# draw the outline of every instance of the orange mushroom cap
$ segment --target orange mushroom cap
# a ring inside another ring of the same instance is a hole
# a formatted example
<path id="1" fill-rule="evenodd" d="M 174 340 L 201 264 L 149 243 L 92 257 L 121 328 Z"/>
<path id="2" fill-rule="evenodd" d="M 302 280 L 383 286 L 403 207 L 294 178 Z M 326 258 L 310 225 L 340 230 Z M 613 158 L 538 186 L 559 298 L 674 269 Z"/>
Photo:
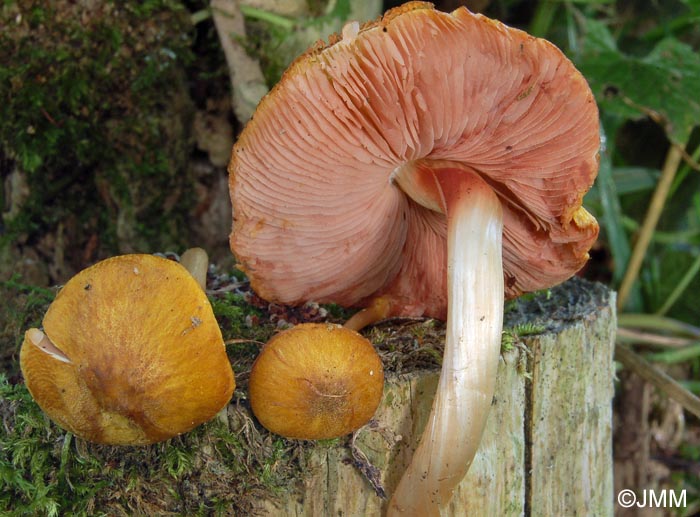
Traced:
<path id="1" fill-rule="evenodd" d="M 286 437 L 313 440 L 333 438 L 348 434 L 363 426 L 371 419 L 382 398 L 384 377 L 381 359 L 369 341 L 356 332 L 338 325 L 305 323 L 294 327 L 274 336 L 264 347 L 252 367 L 249 383 L 250 404 L 256 417 L 268 430 Z"/>
<path id="2" fill-rule="evenodd" d="M 235 386 L 233 373 L 227 357 L 221 333 L 205 293 L 186 269 L 176 262 L 150 255 L 125 255 L 102 261 L 82 271 L 67 282 L 49 308 L 43 320 L 44 332 L 34 329 L 27 330 L 20 354 L 20 363 L 27 387 L 39 406 L 60 426 L 88 440 L 100 443 L 138 445 L 157 442 L 187 431 L 212 418 L 227 404 Z"/>
<path id="3" fill-rule="evenodd" d="M 584 78 L 558 48 L 548 42 L 462 8 L 448 14 L 434 10 L 429 3 L 413 2 L 387 12 L 382 18 L 309 50 L 292 64 L 275 88 L 263 99 L 235 145 L 229 169 L 234 222 L 230 245 L 255 290 L 264 298 L 294 305 L 312 299 L 349 306 L 366 304 L 369 298 L 382 295 L 392 300 L 392 314 L 446 316 L 446 216 L 417 204 L 396 183 L 396 171 L 408 164 L 414 168 L 438 160 L 454 161 L 478 173 L 497 193 L 504 211 L 503 264 L 507 297 L 561 283 L 582 267 L 598 234 L 598 224 L 581 206 L 583 196 L 593 183 L 598 167 L 599 127 L 597 106 Z"/>

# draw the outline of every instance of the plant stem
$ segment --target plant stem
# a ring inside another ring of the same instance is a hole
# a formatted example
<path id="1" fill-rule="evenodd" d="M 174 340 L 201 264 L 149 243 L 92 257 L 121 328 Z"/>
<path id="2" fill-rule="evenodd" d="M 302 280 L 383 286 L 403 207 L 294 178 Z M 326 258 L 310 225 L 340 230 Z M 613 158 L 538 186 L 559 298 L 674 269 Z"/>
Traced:
<path id="1" fill-rule="evenodd" d="M 684 362 L 696 359 L 696 358 L 700 357 L 700 343 L 695 342 L 695 344 L 678 349 L 665 351 L 647 355 L 648 359 L 654 362 L 659 362 L 667 364 L 672 364 Z"/>
<path id="2" fill-rule="evenodd" d="M 546 37 L 548 33 L 560 2 L 553 0 L 542 0 L 537 3 L 537 7 L 533 16 L 533 20 L 530 24 L 528 32 L 533 35 L 539 37 Z"/>
<path id="3" fill-rule="evenodd" d="M 618 327 L 616 338 L 618 342 L 627 343 L 633 343 L 680 349 L 695 343 L 692 339 L 669 336 L 629 329 L 622 327 Z"/>
<path id="4" fill-rule="evenodd" d="M 700 270 L 700 256 L 699 254 L 683 277 L 674 288 L 673 290 L 664 303 L 655 313 L 659 315 L 663 315 L 667 313 L 669 309 L 673 306 L 687 288 L 690 283 Z"/>
<path id="5" fill-rule="evenodd" d="M 285 17 L 268 11 L 245 5 L 240 5 L 240 12 L 246 17 L 263 21 L 269 24 L 277 26 L 285 30 L 290 31 L 294 28 L 295 21 Z"/>
<path id="6" fill-rule="evenodd" d="M 211 9 L 207 7 L 199 10 L 191 14 L 190 18 L 193 25 L 195 25 L 203 21 L 208 19 L 212 17 Z"/>
<path id="7" fill-rule="evenodd" d="M 668 231 L 655 231 L 652 237 L 652 242 L 663 244 L 676 244 L 682 241 L 686 241 L 697 238 L 700 234 L 700 229 L 686 229 L 688 230 Z M 621 215 L 620 221 L 625 229 L 632 233 L 637 232 L 641 225 L 634 219 L 632 217 Z"/>
<path id="8" fill-rule="evenodd" d="M 641 231 L 636 242 L 618 293 L 617 306 L 619 310 L 623 308 L 631 292 L 633 286 L 638 276 L 644 257 L 661 214 L 672 182 L 682 158 L 682 149 L 676 144 L 671 144 L 663 168 L 661 177 L 653 195 L 642 226 Z"/>
<path id="9" fill-rule="evenodd" d="M 670 332 L 696 338 L 700 338 L 700 328 L 678 320 L 664 316 L 649 314 L 626 313 L 618 315 L 618 327 L 634 327 L 636 328 Z"/>
<path id="10" fill-rule="evenodd" d="M 623 216 L 616 184 L 612 174 L 612 167 L 610 158 L 607 152 L 602 152 L 597 183 L 602 209 L 602 222 L 607 233 L 613 260 L 618 264 L 628 263 L 630 256 L 630 246 L 628 238 L 623 226 Z M 619 269 L 613 269 L 613 282 L 616 284 L 621 281 L 622 273 Z"/>
<path id="11" fill-rule="evenodd" d="M 645 380 L 651 383 L 679 403 L 687 410 L 700 418 L 700 398 L 694 395 L 665 373 L 659 370 L 652 365 L 625 345 L 617 344 L 615 351 L 615 359 Z"/>

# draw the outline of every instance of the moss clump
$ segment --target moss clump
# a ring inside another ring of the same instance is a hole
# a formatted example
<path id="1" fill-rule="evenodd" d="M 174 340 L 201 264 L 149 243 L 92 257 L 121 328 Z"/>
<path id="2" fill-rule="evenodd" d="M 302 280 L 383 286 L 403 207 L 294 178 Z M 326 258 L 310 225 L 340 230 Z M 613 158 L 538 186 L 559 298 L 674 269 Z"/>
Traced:
<path id="1" fill-rule="evenodd" d="M 298 474 L 300 462 L 288 459 L 304 457 L 297 450 L 301 445 L 256 430 L 247 410 L 231 404 L 217 419 L 189 433 L 162 443 L 144 447 L 116 447 L 92 444 L 76 438 L 50 422 L 32 400 L 24 385 L 9 383 L 4 375 L 0 375 L 0 413 L 5 431 L 0 437 L 0 479 L 4 487 L 0 494 L 0 512 L 4 515 L 156 515 L 166 510 L 181 515 L 249 515 L 255 498 L 281 492 Z"/>
<path id="2" fill-rule="evenodd" d="M 12 379 L 19 376 L 18 354 L 26 330 L 32 327 L 40 327 L 45 312 L 57 293 L 57 289 L 49 289 L 28 285 L 22 282 L 19 276 L 15 275 L 6 281 L 0 281 L 0 372 L 4 372 Z"/>
<path id="3" fill-rule="evenodd" d="M 0 10 L 0 120 L 0 172 L 9 178 L 0 203 L 7 208 L 1 219 L 4 229 L 0 245 L 34 245 L 48 234 L 61 233 L 62 243 L 52 241 L 79 256 L 66 256 L 78 268 L 95 256 L 84 258 L 86 248 L 96 254 L 170 248 L 183 230 L 188 179 L 185 166 L 190 152 L 189 137 L 191 110 L 183 69 L 190 58 L 190 18 L 180 2 L 165 0 L 126 3 L 103 0 L 86 4 L 66 1 L 44 2 L 24 0 L 4 3 Z"/>

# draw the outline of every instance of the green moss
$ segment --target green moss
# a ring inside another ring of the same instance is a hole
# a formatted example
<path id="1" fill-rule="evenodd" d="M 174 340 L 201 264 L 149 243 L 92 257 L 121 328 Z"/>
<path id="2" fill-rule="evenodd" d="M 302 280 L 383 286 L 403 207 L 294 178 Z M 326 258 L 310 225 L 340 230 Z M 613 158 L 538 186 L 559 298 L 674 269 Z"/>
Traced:
<path id="1" fill-rule="evenodd" d="M 0 281 L 0 371 L 5 372 L 10 378 L 19 374 L 19 366 L 16 359 L 26 330 L 33 327 L 40 327 L 43 316 L 49 305 L 55 297 L 57 290 L 31 286 L 21 282 L 19 276 L 14 275 L 7 281 Z"/>
<path id="2" fill-rule="evenodd" d="M 254 421 L 246 401 L 247 374 L 262 342 L 267 341 L 275 330 L 265 310 L 246 301 L 247 296 L 234 292 L 212 295 L 211 301 L 225 338 L 230 341 L 228 349 L 237 378 L 237 388 L 232 401 L 216 419 L 186 434 L 159 444 L 143 447 L 116 447 L 92 444 L 67 433 L 50 421 L 35 403 L 21 380 L 16 359 L 24 330 L 31 326 L 38 326 L 56 291 L 28 286 L 15 278 L 0 284 L 3 300 L 12 300 L 4 309 L 11 327 L 3 336 L 2 348 L 10 375 L 0 374 L 0 411 L 4 432 L 0 434 L 0 479 L 4 489 L 0 493 L 0 515 L 149 515 L 162 513 L 164 509 L 183 515 L 251 514 L 255 500 L 282 497 L 300 474 L 308 445 L 297 441 L 290 441 L 267 432 Z"/>
<path id="3" fill-rule="evenodd" d="M 523 322 L 510 327 L 504 328 L 502 332 L 501 347 L 502 353 L 510 351 L 520 343 L 523 337 L 537 335 L 547 331 L 545 326 L 530 322 Z"/>
<path id="4" fill-rule="evenodd" d="M 26 0 L 4 3 L 0 11 L 0 53 L 3 57 L 0 76 L 0 163 L 24 176 L 29 189 L 13 214 L 3 216 L 5 228 L 0 244 L 33 241 L 62 224 L 76 228 L 73 245 L 81 249 L 91 234 L 99 234 L 99 244 L 108 251 L 166 249 L 178 240 L 178 230 L 184 229 L 182 205 L 187 201 L 186 159 L 189 154 L 189 119 L 191 112 L 183 70 L 189 58 L 189 18 L 179 2 L 162 0 L 126 4 L 108 1 L 92 2 L 89 8 L 66 1 L 50 3 Z"/>
<path id="5" fill-rule="evenodd" d="M 295 457 L 301 458 L 303 453 L 293 451 L 302 445 L 258 431 L 246 410 L 231 405 L 220 417 L 187 434 L 162 443 L 144 447 L 118 447 L 90 444 L 65 432 L 48 420 L 31 398 L 24 385 L 9 383 L 4 375 L 0 375 L 0 409 L 6 432 L 0 435 L 0 478 L 4 487 L 0 494 L 0 508 L 10 515 L 138 515 L 157 514 L 165 509 L 184 515 L 210 515 L 218 512 L 248 514 L 256 497 L 284 492 L 291 479 L 298 475 L 299 463 L 288 459 Z"/>

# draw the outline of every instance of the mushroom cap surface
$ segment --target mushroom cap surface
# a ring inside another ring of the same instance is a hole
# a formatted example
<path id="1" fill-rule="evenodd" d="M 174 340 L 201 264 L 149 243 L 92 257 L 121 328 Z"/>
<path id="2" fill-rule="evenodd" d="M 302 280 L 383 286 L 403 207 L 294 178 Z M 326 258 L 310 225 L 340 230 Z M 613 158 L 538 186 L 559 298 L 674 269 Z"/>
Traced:
<path id="1" fill-rule="evenodd" d="M 176 262 L 150 255 L 124 255 L 102 261 L 80 272 L 66 283 L 50 306 L 43 320 L 44 332 L 56 348 L 55 353 L 48 353 L 35 343 L 36 329 L 27 330 L 20 354 L 21 367 L 27 387 L 39 406 L 60 426 L 92 442 L 127 445 L 140 445 L 161 441 L 187 431 L 212 418 L 230 400 L 235 384 L 220 330 L 206 295 L 186 269 Z"/>
<path id="2" fill-rule="evenodd" d="M 362 306 L 380 294 L 392 299 L 392 314 L 446 316 L 446 216 L 419 205 L 399 188 L 394 175 L 404 166 L 428 166 L 435 161 L 458 163 L 482 175 L 501 199 L 504 213 L 503 260 L 506 297 L 555 285 L 581 269 L 598 234 L 598 223 L 581 206 L 583 196 L 593 184 L 598 168 L 599 132 L 598 110 L 587 82 L 560 50 L 547 41 L 461 8 L 445 14 L 420 1 L 389 10 L 382 18 L 311 48 L 292 64 L 272 91 L 263 99 L 235 145 L 229 167 L 234 218 L 230 246 L 255 290 L 266 299 L 294 305 L 310 300 Z"/>
<path id="3" fill-rule="evenodd" d="M 348 434 L 370 421 L 382 398 L 384 377 L 381 360 L 371 343 L 358 333 L 335 324 L 316 324 L 308 323 L 299 325 L 275 335 L 264 347 L 253 365 L 249 381 L 249 395 L 253 412 L 264 427 L 275 433 L 289 438 L 308 439 L 328 439 Z"/>

